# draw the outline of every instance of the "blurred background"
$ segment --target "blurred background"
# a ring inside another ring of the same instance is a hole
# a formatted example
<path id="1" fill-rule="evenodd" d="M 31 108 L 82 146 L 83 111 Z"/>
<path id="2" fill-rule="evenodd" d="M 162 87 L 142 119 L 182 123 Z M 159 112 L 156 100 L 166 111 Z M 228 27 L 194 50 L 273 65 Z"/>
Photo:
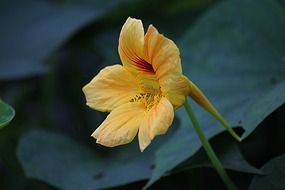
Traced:
<path id="1" fill-rule="evenodd" d="M 110 189 L 115 190 L 148 188 L 149 189 L 226 189 L 208 160 L 194 131 L 183 107 L 177 110 L 175 119 L 167 134 L 156 138 L 147 150 L 141 154 L 136 139 L 130 144 L 113 148 L 107 148 L 97 144 L 90 136 L 108 114 L 95 111 L 86 106 L 82 87 L 87 84 L 104 66 L 121 63 L 117 51 L 119 34 L 122 26 L 129 16 L 142 19 L 145 29 L 151 23 L 164 35 L 177 43 L 181 53 L 183 72 L 201 88 L 217 108 L 243 138 L 241 143 L 236 142 L 210 115 L 191 102 L 207 136 L 211 141 L 224 166 L 239 189 L 285 189 L 285 119 L 285 1 L 281 0 L 144 0 L 37 0 L 15 1 L 1 0 L 0 5 L 0 97 L 5 104 L 0 102 L 0 113 L 12 117 L 14 108 L 16 115 L 10 124 L 0 129 L 0 190 L 53 190 L 57 189 L 72 190 L 81 190 Z"/>

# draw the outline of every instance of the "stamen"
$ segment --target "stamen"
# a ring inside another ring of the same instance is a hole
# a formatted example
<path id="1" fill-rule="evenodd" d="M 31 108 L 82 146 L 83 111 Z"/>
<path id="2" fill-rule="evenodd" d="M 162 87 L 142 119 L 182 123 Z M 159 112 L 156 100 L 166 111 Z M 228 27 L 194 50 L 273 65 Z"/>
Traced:
<path id="1" fill-rule="evenodd" d="M 161 97 L 161 95 L 159 94 L 144 93 L 140 93 L 135 96 L 135 97 L 130 100 L 130 102 L 139 102 L 143 103 L 147 110 L 149 110 L 160 101 Z"/>

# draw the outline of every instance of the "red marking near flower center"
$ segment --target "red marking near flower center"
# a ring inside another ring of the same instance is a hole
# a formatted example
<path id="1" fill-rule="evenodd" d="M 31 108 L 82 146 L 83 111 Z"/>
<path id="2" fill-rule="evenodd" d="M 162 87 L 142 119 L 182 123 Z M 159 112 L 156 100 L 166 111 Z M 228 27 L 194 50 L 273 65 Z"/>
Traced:
<path id="1" fill-rule="evenodd" d="M 145 60 L 139 57 L 136 53 L 132 51 L 127 48 L 126 49 L 122 48 L 124 47 L 123 44 L 121 49 L 124 53 L 131 61 L 136 68 L 138 70 L 143 72 L 147 74 L 155 74 L 155 72 L 151 64 L 149 63 Z"/>
<path id="2" fill-rule="evenodd" d="M 137 64 L 135 65 L 137 68 L 139 70 L 148 74 L 154 74 L 155 72 L 151 64 L 146 61 L 142 59 L 135 59 L 137 60 L 133 60 L 135 61 L 133 62 Z"/>

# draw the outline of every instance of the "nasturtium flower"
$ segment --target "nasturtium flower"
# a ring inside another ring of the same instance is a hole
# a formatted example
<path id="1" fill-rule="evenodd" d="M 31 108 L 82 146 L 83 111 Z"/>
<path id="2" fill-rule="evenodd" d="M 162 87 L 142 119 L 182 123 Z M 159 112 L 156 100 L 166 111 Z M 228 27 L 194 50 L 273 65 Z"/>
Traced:
<path id="1" fill-rule="evenodd" d="M 87 105 L 96 110 L 110 113 L 101 125 L 95 131 L 91 136 L 98 140 L 96 142 L 105 146 L 112 147 L 128 143 L 132 141 L 137 134 L 141 152 L 150 144 L 154 137 L 165 133 L 172 123 L 174 116 L 174 111 L 185 103 L 185 99 L 189 94 L 197 102 L 215 116 L 221 117 L 200 90 L 189 80 L 182 73 L 179 50 L 173 41 L 160 34 L 154 26 L 150 24 L 145 34 L 141 20 L 132 18 L 128 18 L 122 28 L 119 38 L 119 43 L 118 50 L 122 65 L 107 66 L 98 73 L 87 85 L 83 87 L 83 91 L 86 97 Z"/>

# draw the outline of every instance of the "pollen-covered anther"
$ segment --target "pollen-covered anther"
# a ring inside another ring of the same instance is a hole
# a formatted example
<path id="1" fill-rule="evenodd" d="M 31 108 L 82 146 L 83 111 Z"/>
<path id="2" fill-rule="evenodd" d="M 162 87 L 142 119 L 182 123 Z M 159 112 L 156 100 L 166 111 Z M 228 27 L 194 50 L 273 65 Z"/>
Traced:
<path id="1" fill-rule="evenodd" d="M 154 106 L 158 104 L 162 96 L 159 94 L 144 93 L 140 93 L 135 96 L 135 97 L 130 100 L 130 102 L 139 102 L 143 103 L 143 104 L 146 108 L 146 110 L 149 110 Z"/>

